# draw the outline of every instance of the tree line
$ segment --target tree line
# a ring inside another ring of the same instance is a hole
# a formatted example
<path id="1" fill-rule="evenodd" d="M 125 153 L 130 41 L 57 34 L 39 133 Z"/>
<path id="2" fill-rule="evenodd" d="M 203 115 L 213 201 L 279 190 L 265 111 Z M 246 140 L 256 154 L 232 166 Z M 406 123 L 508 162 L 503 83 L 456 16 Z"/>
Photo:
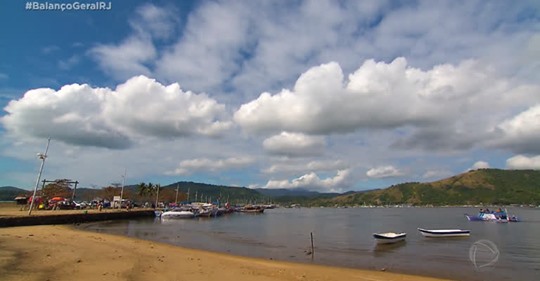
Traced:
<path id="1" fill-rule="evenodd" d="M 163 189 L 160 184 L 146 183 L 142 182 L 135 186 L 137 187 L 129 186 L 122 187 L 117 184 L 111 184 L 100 189 L 80 188 L 75 188 L 70 179 L 58 179 L 44 185 L 37 193 L 37 196 L 41 196 L 44 200 L 49 200 L 55 197 L 62 197 L 68 199 L 72 199 L 75 201 L 82 201 L 105 200 L 111 201 L 117 196 L 123 195 L 122 198 L 132 201 L 143 203 L 147 202 L 157 204 L 158 201 L 168 203 L 177 201 L 179 202 L 187 200 L 187 194 L 181 191 L 176 192 L 175 190 L 167 189 Z M 25 195 L 29 197 L 33 194 L 29 190 Z"/>

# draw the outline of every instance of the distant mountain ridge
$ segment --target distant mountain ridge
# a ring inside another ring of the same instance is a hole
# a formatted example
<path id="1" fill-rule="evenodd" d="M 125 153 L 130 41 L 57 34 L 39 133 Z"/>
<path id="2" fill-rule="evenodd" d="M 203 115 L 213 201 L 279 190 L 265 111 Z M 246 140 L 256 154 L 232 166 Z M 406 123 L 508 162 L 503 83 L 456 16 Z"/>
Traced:
<path id="1" fill-rule="evenodd" d="M 29 193 L 30 193 L 30 191 L 11 186 L 2 186 L 4 187 L 0 187 L 0 201 L 13 201 L 15 197 L 16 197 L 20 195 L 25 195 Z"/>
<path id="2" fill-rule="evenodd" d="M 367 204 L 380 205 L 402 204 L 421 205 L 449 205 L 482 204 L 506 205 L 511 204 L 529 204 L 536 205 L 540 204 L 540 170 L 512 170 L 490 169 L 479 169 L 470 171 L 438 181 L 427 183 L 412 182 L 399 184 L 383 189 L 367 192 L 359 192 L 339 196 L 318 203 L 329 205 L 334 204 L 357 205 Z"/>

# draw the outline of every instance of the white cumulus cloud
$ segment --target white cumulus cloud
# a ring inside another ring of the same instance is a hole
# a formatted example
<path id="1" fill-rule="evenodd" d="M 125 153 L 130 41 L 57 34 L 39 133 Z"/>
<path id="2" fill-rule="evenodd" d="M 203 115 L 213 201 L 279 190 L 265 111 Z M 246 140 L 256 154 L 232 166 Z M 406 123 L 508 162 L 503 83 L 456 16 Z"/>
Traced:
<path id="1" fill-rule="evenodd" d="M 7 113 L 1 120 L 9 135 L 20 138 L 51 138 L 73 145 L 115 148 L 126 148 L 138 139 L 153 138 L 166 138 L 198 135 L 216 137 L 232 126 L 225 113 L 225 107 L 206 95 L 182 91 L 178 83 L 165 86 L 145 76 L 137 76 L 120 85 L 114 90 L 107 88 L 93 88 L 87 84 L 81 85 L 77 84 L 67 85 L 56 91 L 52 89 L 36 89 L 28 91 L 21 99 L 11 101 L 4 109 Z"/>
<path id="2" fill-rule="evenodd" d="M 530 157 L 523 155 L 517 155 L 507 159 L 506 164 L 507 168 L 512 169 L 540 169 L 540 155 L 538 156 L 534 156 Z"/>
<path id="3" fill-rule="evenodd" d="M 177 83 L 166 86 L 144 76 L 139 76 L 131 79 L 117 87 L 116 91 L 111 93 L 111 98 L 103 107 L 103 114 L 116 125 L 133 134 L 163 137 L 175 137 L 195 134 L 215 137 L 230 127 L 231 123 L 224 120 L 226 117 L 225 106 L 204 94 L 196 94 L 190 91 L 184 92 Z"/>
<path id="4" fill-rule="evenodd" d="M 404 137 L 395 140 L 395 147 L 406 148 L 419 147 L 432 150 L 441 148 L 464 149 L 469 148 L 488 135 L 492 127 L 515 109 L 522 108 L 533 100 L 534 88 L 512 88 L 507 81 L 497 76 L 490 67 L 473 60 L 464 61 L 457 65 L 444 64 L 438 65 L 426 71 L 409 66 L 404 58 L 398 58 L 389 63 L 368 60 L 346 79 L 339 64 L 334 62 L 311 68 L 300 76 L 292 90 L 285 89 L 275 94 L 264 92 L 256 99 L 242 105 L 234 114 L 234 119 L 245 131 L 253 133 L 284 131 L 292 131 L 307 134 L 337 134 L 354 132 L 363 129 L 387 129 L 406 128 Z"/>
<path id="5" fill-rule="evenodd" d="M 323 137 L 313 136 L 309 136 L 304 134 L 298 133 L 282 132 L 281 134 L 273 136 L 264 140 L 263 145 L 265 150 L 272 154 L 291 156 L 291 157 L 300 156 L 316 156 L 322 154 L 325 146 L 325 142 Z"/>
<path id="6" fill-rule="evenodd" d="M 366 172 L 366 175 L 371 178 L 384 178 L 401 176 L 405 174 L 396 168 L 390 165 L 386 166 L 382 166 L 370 169 Z"/>
<path id="7" fill-rule="evenodd" d="M 336 175 L 332 177 L 321 179 L 316 173 L 312 172 L 299 177 L 292 180 L 272 180 L 268 181 L 264 188 L 302 188 L 315 191 L 334 192 L 342 191 L 349 186 L 350 170 L 346 169 L 347 170 L 338 170 Z"/>
<path id="8" fill-rule="evenodd" d="M 497 145 L 511 150 L 517 153 L 540 153 L 540 105 L 535 105 L 513 117 L 502 122 L 497 127 L 497 132 L 502 134 L 493 142 Z"/>
<path id="9" fill-rule="evenodd" d="M 321 160 L 311 161 L 307 163 L 304 161 L 294 161 L 294 159 L 287 158 L 277 163 L 272 164 L 271 166 L 261 171 L 266 174 L 285 173 L 295 173 L 305 171 L 307 170 L 316 172 L 323 171 L 330 171 L 350 169 L 350 165 L 346 161 L 340 160 Z"/>
<path id="10" fill-rule="evenodd" d="M 468 170 L 485 169 L 490 168 L 490 166 L 488 162 L 482 161 L 478 161 L 473 164 L 473 166 Z"/>

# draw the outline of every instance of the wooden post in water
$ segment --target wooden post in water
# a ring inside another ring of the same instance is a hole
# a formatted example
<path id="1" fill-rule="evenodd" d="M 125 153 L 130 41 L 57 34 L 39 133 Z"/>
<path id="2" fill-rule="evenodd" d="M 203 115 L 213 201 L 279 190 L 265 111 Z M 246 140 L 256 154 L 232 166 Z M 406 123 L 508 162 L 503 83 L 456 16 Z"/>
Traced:
<path id="1" fill-rule="evenodd" d="M 311 240 L 311 256 L 313 260 L 314 257 L 314 247 L 313 234 L 314 233 L 310 232 Z"/>

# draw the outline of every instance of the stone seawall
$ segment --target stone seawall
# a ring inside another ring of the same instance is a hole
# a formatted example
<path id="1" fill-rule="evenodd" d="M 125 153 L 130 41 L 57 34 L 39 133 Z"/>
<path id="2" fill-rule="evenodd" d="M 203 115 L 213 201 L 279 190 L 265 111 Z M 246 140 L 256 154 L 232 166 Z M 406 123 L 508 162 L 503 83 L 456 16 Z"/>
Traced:
<path id="1" fill-rule="evenodd" d="M 139 211 L 132 210 L 134 211 L 118 212 L 88 213 L 72 214 L 59 214 L 51 215 L 29 216 L 0 217 L 0 227 L 26 226 L 35 225 L 71 224 L 80 223 L 99 221 L 127 219 L 143 217 L 154 217 L 155 215 L 154 211 L 149 210 Z"/>

